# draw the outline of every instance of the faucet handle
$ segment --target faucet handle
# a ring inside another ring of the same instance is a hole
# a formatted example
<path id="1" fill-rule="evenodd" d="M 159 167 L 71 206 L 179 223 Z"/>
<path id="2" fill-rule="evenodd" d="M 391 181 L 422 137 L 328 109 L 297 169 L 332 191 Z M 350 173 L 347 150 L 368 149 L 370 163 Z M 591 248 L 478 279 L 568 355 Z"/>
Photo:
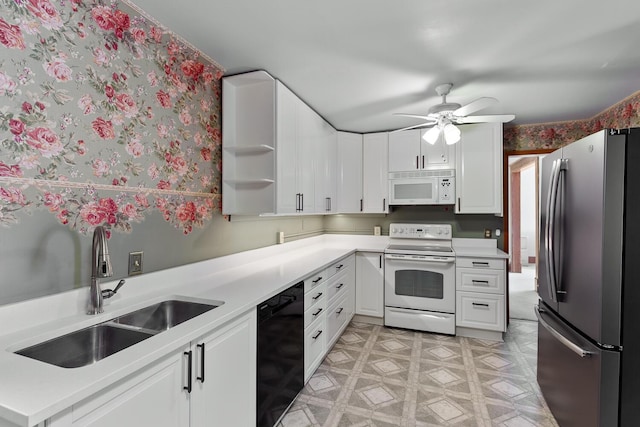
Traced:
<path id="1" fill-rule="evenodd" d="M 121 279 L 113 290 L 109 289 L 103 290 L 101 292 L 103 298 L 106 299 L 113 297 L 117 292 L 125 283 L 125 279 Z"/>

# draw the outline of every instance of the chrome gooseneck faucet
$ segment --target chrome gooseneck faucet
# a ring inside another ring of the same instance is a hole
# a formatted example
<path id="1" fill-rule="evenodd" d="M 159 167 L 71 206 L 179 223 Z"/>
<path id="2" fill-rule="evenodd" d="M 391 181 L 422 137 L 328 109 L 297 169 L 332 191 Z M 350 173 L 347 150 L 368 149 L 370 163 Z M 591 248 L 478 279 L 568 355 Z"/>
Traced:
<path id="1" fill-rule="evenodd" d="M 103 226 L 98 226 L 94 229 L 92 248 L 92 265 L 89 304 L 86 314 L 98 314 L 103 312 L 103 296 L 97 279 L 102 278 L 111 277 L 113 273 L 108 248 L 105 230 Z"/>

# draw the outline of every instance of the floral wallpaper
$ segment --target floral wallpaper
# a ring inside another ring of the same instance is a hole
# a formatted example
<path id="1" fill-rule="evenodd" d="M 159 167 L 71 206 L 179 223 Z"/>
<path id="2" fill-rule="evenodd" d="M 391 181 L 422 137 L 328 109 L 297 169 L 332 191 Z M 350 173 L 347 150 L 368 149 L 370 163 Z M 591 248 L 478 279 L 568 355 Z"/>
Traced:
<path id="1" fill-rule="evenodd" d="M 36 209 L 54 215 L 58 222 L 85 234 L 100 224 L 112 230 L 127 232 L 154 210 L 159 211 L 167 222 L 188 234 L 195 227 L 200 227 L 220 208 L 221 148 L 220 115 L 220 89 L 221 67 L 121 1 L 87 0 L 0 0 L 0 225 L 9 227 L 19 223 L 22 215 L 31 215 Z"/>
<path id="2" fill-rule="evenodd" d="M 637 92 L 595 116 L 589 119 L 582 120 L 504 127 L 504 149 L 510 151 L 517 151 L 541 149 L 553 149 L 561 147 L 604 128 L 611 128 L 616 129 L 640 126 L 640 92 Z"/>

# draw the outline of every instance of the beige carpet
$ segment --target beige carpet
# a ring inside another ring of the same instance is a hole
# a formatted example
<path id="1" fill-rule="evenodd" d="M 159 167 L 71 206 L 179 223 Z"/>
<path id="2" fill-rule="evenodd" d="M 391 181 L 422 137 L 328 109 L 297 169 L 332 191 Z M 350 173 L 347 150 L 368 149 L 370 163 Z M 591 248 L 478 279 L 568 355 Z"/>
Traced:
<path id="1" fill-rule="evenodd" d="M 537 320 L 534 313 L 534 307 L 538 301 L 537 293 L 535 290 L 535 266 L 523 266 L 522 273 L 509 273 L 509 298 L 510 310 L 509 317 L 512 319 Z"/>

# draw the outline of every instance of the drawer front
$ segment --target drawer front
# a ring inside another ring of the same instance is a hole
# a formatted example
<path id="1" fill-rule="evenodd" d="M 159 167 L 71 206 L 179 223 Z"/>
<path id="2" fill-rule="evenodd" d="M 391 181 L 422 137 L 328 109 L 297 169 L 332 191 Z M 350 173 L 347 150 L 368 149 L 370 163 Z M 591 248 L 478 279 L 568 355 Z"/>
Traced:
<path id="1" fill-rule="evenodd" d="M 305 352 L 304 356 L 305 362 L 305 382 L 309 379 L 324 357 L 326 346 L 326 319 L 324 315 L 311 325 L 305 333 Z"/>
<path id="2" fill-rule="evenodd" d="M 349 300 L 348 295 L 345 295 L 330 306 L 326 313 L 327 319 L 327 339 L 330 344 L 335 340 L 336 336 L 344 325 L 349 319 L 349 313 L 350 311 L 347 306 Z"/>
<path id="3" fill-rule="evenodd" d="M 476 293 L 464 292 L 458 292 L 457 297 L 456 320 L 456 326 L 498 331 L 505 331 L 505 300 L 503 295 L 497 295 Z"/>
<path id="4" fill-rule="evenodd" d="M 351 255 L 338 261 L 333 264 L 326 269 L 327 278 L 333 277 L 333 276 L 346 270 L 351 266 L 355 264 L 355 255 Z"/>
<path id="5" fill-rule="evenodd" d="M 350 267 L 328 280 L 326 285 L 327 289 L 327 296 L 329 300 L 329 304 L 332 304 L 336 299 L 341 298 L 341 296 L 345 294 L 347 289 L 352 286 L 355 286 L 355 268 Z"/>
<path id="6" fill-rule="evenodd" d="M 305 293 L 304 300 L 304 310 L 306 311 L 318 304 L 322 299 L 326 297 L 326 283 L 322 283 L 312 288 L 309 292 Z"/>
<path id="7" fill-rule="evenodd" d="M 456 273 L 456 288 L 460 291 L 495 293 L 503 294 L 505 289 L 504 282 L 504 272 L 501 270 L 490 270 L 463 268 L 457 268 Z"/>
<path id="8" fill-rule="evenodd" d="M 305 293 L 309 292 L 316 287 L 322 283 L 327 279 L 326 269 L 318 272 L 308 277 L 304 281 L 304 291 Z"/>
<path id="9" fill-rule="evenodd" d="M 456 257 L 456 267 L 469 268 L 496 269 L 505 270 L 505 260 L 501 259 L 479 258 L 472 258 Z"/>
<path id="10" fill-rule="evenodd" d="M 305 311 L 304 316 L 305 320 L 304 323 L 306 329 L 314 322 L 322 316 L 323 316 L 326 311 L 327 305 L 327 297 L 323 296 L 318 298 L 317 302 L 311 307 Z"/>

